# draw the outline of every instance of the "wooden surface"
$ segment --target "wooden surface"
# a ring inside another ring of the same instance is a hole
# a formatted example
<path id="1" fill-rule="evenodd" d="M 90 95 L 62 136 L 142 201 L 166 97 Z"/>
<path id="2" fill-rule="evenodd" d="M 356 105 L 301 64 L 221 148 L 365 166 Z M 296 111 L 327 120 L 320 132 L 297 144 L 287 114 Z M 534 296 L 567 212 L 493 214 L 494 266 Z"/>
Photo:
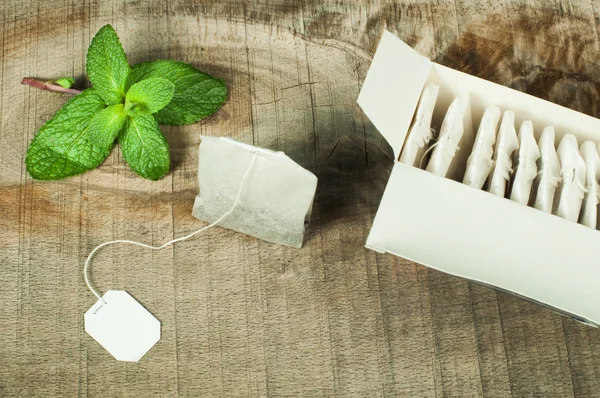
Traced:
<path id="1" fill-rule="evenodd" d="M 122 1 L 4 0 L 1 7 L 0 40 L 0 396 L 275 396 L 588 397 L 600 395 L 600 332 L 526 302 L 389 255 L 379 255 L 363 247 L 392 165 L 392 152 L 354 102 L 383 28 L 389 28 L 424 54 L 441 63 L 600 117 L 600 5 L 594 0 L 519 1 L 515 0 L 362 1 L 312 0 L 171 2 Z M 158 182 L 143 181 L 130 171 L 117 150 L 95 171 L 59 182 L 33 182 L 23 167 L 26 149 L 37 129 L 61 106 L 66 97 L 21 86 L 21 77 L 52 78 L 83 75 L 86 49 L 95 32 L 105 23 L 113 23 L 132 62 L 169 58 L 184 60 L 227 81 L 231 98 L 217 115 L 200 124 L 165 129 L 173 158 L 172 173 Z M 190 215 L 197 186 L 198 143 L 201 135 L 230 136 L 255 145 L 284 151 L 320 178 L 312 226 L 303 250 L 289 249 L 219 228 L 157 253 L 130 247 L 113 247 L 102 251 L 93 264 L 92 278 L 99 289 L 126 289 L 162 321 L 162 340 L 138 363 L 118 363 L 83 331 L 83 313 L 96 301 L 84 285 L 81 265 L 91 248 L 104 241 L 124 237 L 155 244 L 178 237 L 203 225 Z"/>

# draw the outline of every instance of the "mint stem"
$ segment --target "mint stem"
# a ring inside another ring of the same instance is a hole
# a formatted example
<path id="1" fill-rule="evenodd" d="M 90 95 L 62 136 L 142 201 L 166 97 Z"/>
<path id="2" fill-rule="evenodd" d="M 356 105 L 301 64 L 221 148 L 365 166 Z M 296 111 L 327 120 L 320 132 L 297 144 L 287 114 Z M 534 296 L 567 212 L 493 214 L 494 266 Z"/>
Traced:
<path id="1" fill-rule="evenodd" d="M 21 83 L 25 85 L 29 85 L 29 86 L 48 91 L 55 92 L 71 94 L 77 94 L 81 93 L 81 90 L 74 89 L 70 88 L 65 88 L 61 86 L 37 79 L 33 78 L 23 78 Z"/>

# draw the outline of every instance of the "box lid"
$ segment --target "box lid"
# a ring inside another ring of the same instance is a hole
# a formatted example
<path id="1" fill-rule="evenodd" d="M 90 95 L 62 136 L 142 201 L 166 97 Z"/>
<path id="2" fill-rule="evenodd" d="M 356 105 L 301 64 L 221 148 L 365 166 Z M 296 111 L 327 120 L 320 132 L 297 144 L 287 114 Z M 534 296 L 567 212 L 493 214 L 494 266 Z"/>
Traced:
<path id="1" fill-rule="evenodd" d="M 397 160 L 401 150 L 421 93 L 432 63 L 429 59 L 420 55 L 408 45 L 388 31 L 385 31 L 382 37 L 360 92 L 357 102 L 374 125 L 391 146 Z"/>

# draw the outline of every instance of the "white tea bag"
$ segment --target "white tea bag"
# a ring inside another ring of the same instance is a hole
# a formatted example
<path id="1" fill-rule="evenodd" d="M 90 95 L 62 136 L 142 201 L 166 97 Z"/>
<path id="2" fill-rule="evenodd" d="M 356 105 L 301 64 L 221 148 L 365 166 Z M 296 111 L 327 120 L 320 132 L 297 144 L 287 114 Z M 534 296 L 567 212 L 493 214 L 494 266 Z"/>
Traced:
<path id="1" fill-rule="evenodd" d="M 484 113 L 477 132 L 474 143 L 472 152 L 467 161 L 467 168 L 463 179 L 463 183 L 477 189 L 481 189 L 487 179 L 493 164 L 492 155 L 493 157 L 493 146 L 496 140 L 498 125 L 501 114 L 500 108 L 493 106 L 487 108 Z"/>
<path id="2" fill-rule="evenodd" d="M 223 220 L 218 225 L 271 242 L 297 247 L 302 247 L 305 223 L 309 221 L 318 178 L 313 174 L 300 166 L 283 153 L 256 147 L 223 137 L 203 137 L 200 145 L 198 178 L 200 192 L 196 198 L 192 213 L 195 217 L 207 222 L 214 222 L 231 209 L 239 192 L 240 198 L 232 213 Z M 248 171 L 244 188 L 240 191 L 240 183 Z M 251 168 L 249 166 L 255 154 L 257 155 Z"/>
<path id="3" fill-rule="evenodd" d="M 514 151 L 518 149 L 518 140 L 514 124 L 514 113 L 511 111 L 505 111 L 501 123 L 494 153 L 494 163 L 489 180 L 488 191 L 497 196 L 504 197 L 507 189 L 507 184 L 510 179 L 512 172 L 512 155 Z"/>
<path id="4" fill-rule="evenodd" d="M 464 94 L 456 98 L 451 104 L 443 120 L 439 137 L 427 166 L 426 170 L 440 176 L 445 177 L 459 181 L 462 180 L 466 166 L 467 159 L 472 149 L 473 139 L 473 133 L 470 104 L 468 95 Z"/>
<path id="5" fill-rule="evenodd" d="M 439 91 L 439 86 L 431 83 L 424 88 L 420 98 L 414 122 L 407 136 L 399 161 L 405 164 L 417 167 L 420 167 L 421 160 L 425 154 L 429 143 L 433 136 L 431 125 L 432 117 Z"/>
<path id="6" fill-rule="evenodd" d="M 586 188 L 579 219 L 579 223 L 587 226 L 596 230 L 598 223 L 598 204 L 600 201 L 600 187 L 598 183 L 600 179 L 600 158 L 595 143 L 586 140 L 581 146 L 580 153 L 586 165 L 585 186 Z"/>
<path id="7" fill-rule="evenodd" d="M 540 154 L 540 158 L 538 161 L 538 174 L 534 182 L 535 188 L 535 196 L 534 207 L 547 213 L 552 212 L 556 188 L 560 180 L 561 168 L 555 146 L 555 132 L 553 126 L 548 126 L 544 128 L 538 143 Z"/>
<path id="8" fill-rule="evenodd" d="M 521 125 L 518 136 L 519 144 L 519 151 L 515 153 L 515 162 L 517 165 L 514 180 L 512 186 L 510 199 L 522 205 L 528 205 L 531 195 L 531 190 L 533 182 L 537 174 L 537 161 L 540 157 L 540 151 L 534 136 L 533 125 L 531 121 L 524 121 Z"/>
<path id="9" fill-rule="evenodd" d="M 557 152 L 561 167 L 562 180 L 557 193 L 557 199 L 554 206 L 554 214 L 571 221 L 576 222 L 578 221 L 584 195 L 585 188 L 586 164 L 579 152 L 578 144 L 575 136 L 571 134 L 567 134 L 562 139 L 559 145 Z"/>
<path id="10" fill-rule="evenodd" d="M 109 290 L 102 296 L 91 284 L 88 271 L 93 255 L 103 247 L 114 244 L 127 244 L 158 250 L 188 239 L 217 225 L 222 226 L 272 242 L 298 247 L 302 246 L 305 222 L 309 220 L 318 178 L 294 162 L 284 154 L 244 144 L 228 138 L 202 137 L 198 175 L 200 192 L 196 199 L 193 210 L 193 216 L 211 223 L 187 235 L 156 246 L 130 240 L 117 239 L 100 244 L 91 251 L 84 264 L 84 277 L 87 287 L 99 299 L 84 315 L 85 331 L 118 360 L 138 362 L 160 339 L 161 322 L 125 291 Z"/>

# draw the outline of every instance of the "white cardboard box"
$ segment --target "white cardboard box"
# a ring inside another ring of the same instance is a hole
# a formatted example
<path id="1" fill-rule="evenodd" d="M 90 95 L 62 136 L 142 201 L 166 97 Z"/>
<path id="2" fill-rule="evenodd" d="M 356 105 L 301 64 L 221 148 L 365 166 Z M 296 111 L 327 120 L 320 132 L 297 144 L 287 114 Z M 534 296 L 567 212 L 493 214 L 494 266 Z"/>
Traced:
<path id="1" fill-rule="evenodd" d="M 533 122 L 537 139 L 545 126 L 555 126 L 557 143 L 566 133 L 575 134 L 580 144 L 585 140 L 600 142 L 600 120 L 500 85 L 439 65 L 420 55 L 393 34 L 385 31 L 379 44 L 358 99 L 359 105 L 393 149 L 396 160 L 365 247 L 384 253 L 389 253 L 409 259 L 444 272 L 473 280 L 529 299 L 587 324 L 600 326 L 600 232 L 494 195 L 398 162 L 399 156 L 424 84 L 435 83 L 441 87 L 434 115 L 434 125 L 439 125 L 451 101 L 459 94 L 467 93 L 470 97 L 475 133 L 486 106 L 497 105 L 503 110 L 514 110 L 516 127 L 525 119 Z"/>

